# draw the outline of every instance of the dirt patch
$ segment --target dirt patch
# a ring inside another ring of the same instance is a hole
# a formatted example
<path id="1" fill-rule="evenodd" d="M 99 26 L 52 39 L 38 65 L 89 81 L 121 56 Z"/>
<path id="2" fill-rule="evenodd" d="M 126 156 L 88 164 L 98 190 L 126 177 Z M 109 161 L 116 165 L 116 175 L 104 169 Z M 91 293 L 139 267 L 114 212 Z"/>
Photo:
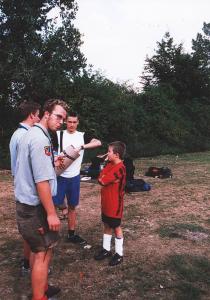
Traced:
<path id="1" fill-rule="evenodd" d="M 210 244 L 209 236 L 210 232 L 209 201 L 210 187 L 210 152 L 178 156 L 164 156 L 155 158 L 135 160 L 135 178 L 142 178 L 152 186 L 151 191 L 130 194 L 126 194 L 123 225 L 124 233 L 124 262 L 118 267 L 109 267 L 107 261 L 97 262 L 92 257 L 102 243 L 102 227 L 100 217 L 100 188 L 96 182 L 82 182 L 80 207 L 78 209 L 78 232 L 93 246 L 90 250 L 66 243 L 66 221 L 62 220 L 61 242 L 55 251 L 49 283 L 61 285 L 62 292 L 58 299 L 87 299 L 164 299 L 210 299 L 210 254 L 209 250 Z M 30 291 L 30 278 L 20 276 L 19 263 L 22 256 L 22 244 L 16 227 L 15 214 L 15 205 L 13 193 L 13 184 L 10 172 L 0 170 L 0 265 L 1 269 L 0 288 L 1 299 L 26 299 Z M 162 179 L 145 177 L 144 172 L 151 166 L 166 166 L 171 168 L 173 173 L 173 179 Z"/>

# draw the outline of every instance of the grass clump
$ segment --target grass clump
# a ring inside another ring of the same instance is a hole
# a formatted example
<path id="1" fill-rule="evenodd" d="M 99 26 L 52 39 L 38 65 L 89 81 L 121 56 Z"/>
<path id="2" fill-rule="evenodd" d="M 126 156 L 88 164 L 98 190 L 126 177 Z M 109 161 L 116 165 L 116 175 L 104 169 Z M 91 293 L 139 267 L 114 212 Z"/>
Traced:
<path id="1" fill-rule="evenodd" d="M 177 299 L 182 300 L 197 300 L 201 299 L 202 295 L 208 292 L 210 284 L 210 261 L 206 257 L 200 256 L 193 256 L 186 254 L 182 255 L 174 255 L 169 257 L 167 261 L 166 266 L 171 272 L 176 274 L 178 281 L 175 287 L 178 291 L 177 292 Z"/>
<path id="2" fill-rule="evenodd" d="M 175 223 L 177 224 L 166 225 L 162 225 L 157 231 L 162 238 L 169 237 L 169 238 L 173 238 L 180 237 L 180 233 L 188 231 L 193 232 L 208 233 L 208 230 L 199 225 L 198 225 L 194 223 Z"/>

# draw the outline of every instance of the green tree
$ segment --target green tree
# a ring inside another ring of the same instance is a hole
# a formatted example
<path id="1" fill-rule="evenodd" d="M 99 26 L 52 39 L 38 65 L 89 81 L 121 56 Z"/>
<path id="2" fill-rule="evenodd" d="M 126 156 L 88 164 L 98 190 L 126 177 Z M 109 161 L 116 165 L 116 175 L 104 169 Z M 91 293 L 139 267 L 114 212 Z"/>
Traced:
<path id="1" fill-rule="evenodd" d="M 202 94 L 203 82 L 205 75 L 199 67 L 198 59 L 196 57 L 184 52 L 182 44 L 175 45 L 172 38 L 169 33 L 166 33 L 162 41 L 157 43 L 157 49 L 155 55 L 150 58 L 147 58 L 146 60 L 144 73 L 142 77 L 142 81 L 144 85 L 144 90 L 148 89 L 149 87 L 154 86 L 168 85 L 172 87 L 176 92 L 176 102 L 183 104 L 189 102 L 194 98 L 199 98 Z"/>
<path id="2" fill-rule="evenodd" d="M 202 96 L 206 101 L 210 101 L 210 23 L 205 23 L 204 21 L 203 28 L 203 34 L 199 33 L 197 34 L 197 38 L 192 40 L 192 50 L 193 50 L 192 54 L 193 58 L 197 65 L 198 72 L 200 76 L 200 79 L 198 83 L 200 87 L 200 96 Z"/>
<path id="3" fill-rule="evenodd" d="M 72 21 L 75 19 L 77 6 L 74 0 L 67 1 L 51 0 L 33 0 L 29 1 L 21 0 L 14 0 L 10 1 L 0 0 L 0 78 L 1 100 L 5 102 L 9 101 L 13 105 L 17 103 L 20 98 L 29 98 L 40 101 L 51 96 L 55 97 L 62 95 L 71 84 L 76 76 L 78 76 L 85 66 L 85 59 L 83 55 L 80 51 L 81 41 L 81 36 L 78 30 L 74 26 Z M 56 24 L 54 19 L 49 19 L 48 14 L 51 10 L 56 7 L 60 9 L 60 19 L 59 26 Z"/>

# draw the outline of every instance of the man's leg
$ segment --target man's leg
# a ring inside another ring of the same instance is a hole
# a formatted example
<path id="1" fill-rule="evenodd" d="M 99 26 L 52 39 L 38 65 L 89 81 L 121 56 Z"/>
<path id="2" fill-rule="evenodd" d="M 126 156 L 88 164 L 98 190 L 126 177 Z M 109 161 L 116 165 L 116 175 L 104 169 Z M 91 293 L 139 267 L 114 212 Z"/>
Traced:
<path id="1" fill-rule="evenodd" d="M 30 251 L 31 253 L 30 247 L 26 241 L 24 239 L 23 242 L 23 258 L 21 262 L 22 273 L 23 271 L 24 273 L 29 271 L 30 269 L 30 262 L 29 264 L 30 258 Z"/>
<path id="2" fill-rule="evenodd" d="M 45 294 L 47 288 L 48 282 L 48 270 L 51 258 L 52 258 L 52 249 L 48 249 L 47 252 L 42 252 L 34 253 L 33 258 L 33 265 L 31 275 L 32 287 L 33 295 L 33 299 L 41 299 Z"/>
<path id="3" fill-rule="evenodd" d="M 68 216 L 68 242 L 69 242 L 82 245 L 84 246 L 87 245 L 87 241 L 85 240 L 81 237 L 79 235 L 75 234 L 76 220 L 76 207 L 69 205 Z"/>
<path id="4" fill-rule="evenodd" d="M 76 207 L 71 205 L 70 205 L 68 207 L 68 230 L 71 231 L 75 231 L 76 221 Z"/>
<path id="5" fill-rule="evenodd" d="M 66 189 L 67 181 L 66 181 L 67 179 L 61 176 L 58 176 L 57 179 L 57 195 L 55 196 L 53 196 L 53 200 L 55 207 L 57 207 L 61 209 L 63 209 L 65 206 L 65 201 L 64 203 L 65 199 Z"/>
<path id="6" fill-rule="evenodd" d="M 80 175 L 76 176 L 68 179 L 68 188 L 66 193 L 68 205 L 68 241 L 74 243 L 76 243 L 82 245 L 86 245 L 87 243 L 85 240 L 78 235 L 75 234 L 76 220 L 76 207 L 79 203 L 80 189 Z"/>

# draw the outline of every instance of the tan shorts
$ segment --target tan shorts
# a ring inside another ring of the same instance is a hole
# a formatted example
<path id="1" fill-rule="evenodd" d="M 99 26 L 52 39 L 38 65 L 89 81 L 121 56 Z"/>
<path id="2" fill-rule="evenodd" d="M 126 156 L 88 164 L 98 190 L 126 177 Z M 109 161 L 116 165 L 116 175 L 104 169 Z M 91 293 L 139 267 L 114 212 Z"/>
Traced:
<path id="1" fill-rule="evenodd" d="M 30 247 L 32 252 L 36 253 L 45 251 L 50 248 L 54 247 L 57 243 L 59 239 L 59 233 L 55 231 L 50 231 L 47 220 L 47 216 L 45 211 L 42 205 L 32 206 L 18 202 L 16 202 L 16 207 L 17 221 L 18 229 L 24 240 L 28 243 Z"/>

